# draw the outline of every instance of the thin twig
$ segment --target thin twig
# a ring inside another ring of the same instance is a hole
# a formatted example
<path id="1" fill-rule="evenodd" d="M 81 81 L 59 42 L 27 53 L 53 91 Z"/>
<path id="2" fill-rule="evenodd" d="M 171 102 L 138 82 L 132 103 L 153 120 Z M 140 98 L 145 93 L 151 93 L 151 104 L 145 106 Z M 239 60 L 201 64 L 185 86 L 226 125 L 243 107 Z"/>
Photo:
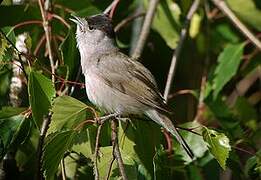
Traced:
<path id="1" fill-rule="evenodd" d="M 64 24 L 69 30 L 70 26 L 63 18 L 56 14 L 51 14 L 52 17 L 58 20 L 63 24 Z"/>
<path id="2" fill-rule="evenodd" d="M 167 80 L 164 93 L 164 98 L 166 101 L 167 103 L 168 99 L 168 95 L 170 91 L 173 80 L 173 79 L 175 72 L 177 60 L 178 59 L 181 52 L 181 51 L 184 41 L 186 38 L 187 33 L 190 21 L 193 15 L 196 11 L 198 8 L 200 1 L 201 0 L 195 0 L 191 6 L 185 20 L 184 25 L 181 31 L 180 35 L 180 39 L 175 51 L 173 54 L 171 65 L 169 71 Z"/>
<path id="3" fill-rule="evenodd" d="M 112 167 L 115 160 L 115 156 L 113 155 L 112 159 L 111 160 L 109 165 L 108 172 L 107 172 L 106 180 L 109 180 L 110 179 L 110 174 L 111 174 Z M 113 153 L 114 154 L 114 153 Z"/>
<path id="4" fill-rule="evenodd" d="M 115 5 L 116 4 L 117 5 L 119 1 L 120 0 L 114 0 L 103 12 L 103 14 L 108 14 L 112 9 Z"/>
<path id="5" fill-rule="evenodd" d="M 115 2 L 110 11 L 109 17 L 112 19 L 113 15 L 115 14 L 116 8 L 120 1 L 121 0 L 115 0 Z"/>
<path id="6" fill-rule="evenodd" d="M 117 124 L 117 120 L 116 119 L 112 119 L 111 123 L 112 135 L 113 150 L 115 158 L 116 158 L 119 169 L 120 172 L 123 180 L 127 180 L 128 179 L 126 173 L 124 166 L 124 165 L 121 155 L 118 142 Z"/>
<path id="7" fill-rule="evenodd" d="M 140 17 L 145 15 L 145 14 L 144 12 L 141 12 L 131 15 L 124 19 L 119 23 L 115 26 L 114 31 L 117 32 L 123 27 L 125 26 L 133 20 Z"/>
<path id="8" fill-rule="evenodd" d="M 66 180 L 66 173 L 65 168 L 64 157 L 63 157 L 60 163 L 61 167 L 62 176 L 62 180 Z"/>
<path id="9" fill-rule="evenodd" d="M 99 180 L 99 176 L 98 165 L 98 158 L 99 146 L 99 142 L 101 131 L 102 125 L 104 124 L 100 124 L 97 131 L 95 146 L 94 159 L 95 157 L 94 170 L 95 180 Z"/>
<path id="10" fill-rule="evenodd" d="M 15 28 L 21 27 L 27 25 L 35 24 L 42 25 L 42 21 L 38 20 L 27 20 L 29 21 L 25 21 L 17 24 L 12 27 L 12 30 L 17 29 Z"/>
<path id="11" fill-rule="evenodd" d="M 46 38 L 46 42 L 49 58 L 51 68 L 52 76 L 52 81 L 54 84 L 55 80 L 55 75 L 54 77 L 55 72 L 55 68 L 53 56 L 51 46 L 51 33 L 49 27 L 48 20 L 46 16 L 46 13 L 43 7 L 42 1 L 40 0 L 38 0 L 38 2 L 40 9 L 43 22 L 43 27 L 45 34 Z"/>
<path id="12" fill-rule="evenodd" d="M 238 96 L 243 96 L 258 78 L 261 79 L 261 66 L 259 65 L 252 71 L 248 74 L 241 80 L 237 83 L 235 89 L 233 91 L 228 97 L 226 102 L 229 107 L 233 107 L 236 101 Z"/>
<path id="13" fill-rule="evenodd" d="M 157 5 L 159 1 L 160 0 L 150 0 L 149 3 L 148 8 L 144 21 L 139 37 L 136 47 L 132 55 L 133 58 L 138 60 L 141 55 L 144 48 L 144 46 L 148 37 L 153 18 L 155 14 Z"/>
<path id="14" fill-rule="evenodd" d="M 38 42 L 34 51 L 33 54 L 36 56 L 40 49 L 46 38 L 46 37 L 47 36 L 43 35 Z"/>
<path id="15" fill-rule="evenodd" d="M 51 119 L 51 115 L 49 114 L 48 116 L 43 119 L 43 121 L 41 129 L 39 138 L 38 142 L 37 151 L 37 162 L 36 167 L 37 165 L 36 179 L 41 180 L 45 178 L 43 178 L 42 165 L 42 159 L 43 149 L 44 139 L 46 135 Z"/>
<path id="16" fill-rule="evenodd" d="M 260 50 L 261 50 L 261 43 L 249 29 L 242 23 L 227 5 L 225 1 L 223 0 L 212 0 L 215 5 L 231 20 L 234 24 L 249 40 Z"/>

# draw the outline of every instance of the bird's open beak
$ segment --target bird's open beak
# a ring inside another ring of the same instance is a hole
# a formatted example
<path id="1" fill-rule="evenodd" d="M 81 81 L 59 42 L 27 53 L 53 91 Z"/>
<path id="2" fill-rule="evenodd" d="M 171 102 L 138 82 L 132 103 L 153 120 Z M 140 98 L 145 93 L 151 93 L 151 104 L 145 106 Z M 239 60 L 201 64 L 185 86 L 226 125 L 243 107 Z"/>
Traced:
<path id="1" fill-rule="evenodd" d="M 69 19 L 78 25 L 83 26 L 84 26 L 84 22 L 85 22 L 84 18 L 79 17 L 74 15 L 73 16 L 72 14 L 73 18 L 69 18 Z"/>

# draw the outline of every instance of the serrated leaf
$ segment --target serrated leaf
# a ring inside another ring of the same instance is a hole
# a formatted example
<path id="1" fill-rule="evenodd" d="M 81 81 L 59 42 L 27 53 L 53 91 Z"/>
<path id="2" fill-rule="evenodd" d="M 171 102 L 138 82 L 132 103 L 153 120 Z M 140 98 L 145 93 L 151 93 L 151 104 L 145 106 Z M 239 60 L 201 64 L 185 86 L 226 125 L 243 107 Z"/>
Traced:
<path id="1" fill-rule="evenodd" d="M 112 152 L 113 154 L 113 147 L 111 146 L 107 146 L 109 147 L 101 147 L 99 153 L 100 151 L 100 157 L 98 161 L 98 167 L 100 178 L 101 179 L 106 179 L 106 178 L 111 160 L 113 157 Z M 136 162 L 127 154 L 124 150 L 120 149 L 121 154 L 124 165 L 125 171 L 128 178 L 134 180 L 138 179 L 138 171 Z M 111 172 L 110 177 L 110 179 L 119 179 L 121 176 L 117 164 L 116 159 L 113 163 Z"/>
<path id="2" fill-rule="evenodd" d="M 73 144 L 75 136 L 77 135 L 76 131 L 70 130 L 68 131 L 58 132 L 50 135 L 50 138 L 47 137 L 47 142 L 45 143 L 43 157 L 43 168 L 46 179 L 51 180 L 49 179 L 54 179 L 54 176 L 57 171 L 60 162 L 63 157 L 65 152 L 70 150 Z"/>
<path id="3" fill-rule="evenodd" d="M 20 108 L 4 107 L 0 112 L 0 160 L 2 159 L 5 154 L 12 143 L 15 139 L 20 127 L 24 120 L 25 119 L 23 115 L 20 115 L 21 112 L 24 111 L 24 108 Z"/>
<path id="4" fill-rule="evenodd" d="M 179 39 L 179 31 L 180 27 L 179 22 L 179 17 L 181 13 L 181 11 L 179 7 L 176 3 L 171 0 L 163 0 L 159 2 L 159 3 L 155 14 L 153 20 L 152 28 L 160 34 L 170 48 L 174 49 L 177 45 L 177 43 Z M 144 0 L 145 6 L 146 8 L 148 5 L 148 0 Z"/>
<path id="5" fill-rule="evenodd" d="M 240 64 L 241 59 L 243 55 L 243 51 L 244 45 L 242 42 L 241 44 L 229 45 L 227 46 L 219 56 L 218 59 L 218 65 L 215 70 L 215 76 L 213 82 L 214 98 L 216 98 L 219 93 L 229 80 L 235 75 Z"/>
<path id="6" fill-rule="evenodd" d="M 34 121 L 38 128 L 40 128 L 45 114 L 46 116 L 51 106 L 51 102 L 54 97 L 56 92 L 52 83 L 50 79 L 49 79 L 43 75 L 35 71 L 31 71 L 29 75 L 28 89 L 29 97 L 29 102 L 32 109 L 32 113 Z"/>
<path id="7" fill-rule="evenodd" d="M 88 118 L 93 118 L 91 112 L 87 111 L 88 107 L 87 105 L 76 99 L 69 96 L 60 96 L 60 97 L 55 98 L 53 106 L 52 111 L 53 112 L 52 119 L 48 133 L 49 133 L 68 128 L 71 129 L 77 125 L 82 121 L 87 119 Z"/>
<path id="8" fill-rule="evenodd" d="M 226 168 L 226 161 L 229 156 L 229 151 L 231 151 L 231 146 L 230 146 L 228 137 L 225 134 L 221 133 L 218 132 L 211 129 L 206 128 L 208 127 L 203 127 L 202 135 L 205 142 L 206 142 L 211 153 L 218 162 L 223 169 L 225 170 Z"/>

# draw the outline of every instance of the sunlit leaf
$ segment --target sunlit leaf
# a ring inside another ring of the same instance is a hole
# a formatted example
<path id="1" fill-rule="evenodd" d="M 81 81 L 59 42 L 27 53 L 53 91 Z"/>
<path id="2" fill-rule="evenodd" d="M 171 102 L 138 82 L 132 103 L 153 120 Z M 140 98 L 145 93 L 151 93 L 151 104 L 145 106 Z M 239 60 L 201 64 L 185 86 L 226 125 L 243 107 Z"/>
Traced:
<path id="1" fill-rule="evenodd" d="M 231 151 L 231 147 L 229 143 L 229 140 L 226 135 L 205 127 L 203 127 L 203 129 L 202 133 L 204 141 L 208 144 L 208 147 L 211 153 L 215 158 L 223 169 L 226 169 L 226 161 L 229 156 L 229 151 Z"/>
<path id="2" fill-rule="evenodd" d="M 52 119 L 48 133 L 54 132 L 63 129 L 70 129 L 77 126 L 81 121 L 86 120 L 89 116 L 89 119 L 93 119 L 93 115 L 91 113 L 90 115 L 90 110 L 88 110 L 88 106 L 80 101 L 76 99 L 69 96 L 60 96 L 60 97 L 55 98 L 53 106 L 52 111 L 53 112 Z"/>
<path id="3" fill-rule="evenodd" d="M 229 6 L 239 17 L 241 19 L 246 23 L 250 25 L 256 29 L 260 31 L 261 31 L 261 12 L 260 8 L 256 7 L 254 0 L 226 0 Z M 256 0 L 258 1 L 260 0 Z M 242 5 L 243 3 L 243 7 Z"/>
<path id="4" fill-rule="evenodd" d="M 107 146 L 109 147 L 101 147 L 100 150 L 100 157 L 98 161 L 98 167 L 100 175 L 100 179 L 106 179 L 108 172 L 109 166 L 111 162 L 113 157 L 112 152 L 113 147 L 111 146 Z M 123 161 L 126 174 L 129 179 L 133 179 L 134 180 L 138 179 L 138 167 L 136 163 L 124 150 L 120 149 Z M 117 167 L 117 162 L 118 161 L 114 160 L 111 171 L 110 175 L 110 179 L 118 179 L 121 177 L 118 166 Z"/>
<path id="5" fill-rule="evenodd" d="M 44 115 L 48 115 L 47 114 L 51 105 L 52 98 L 54 97 L 56 92 L 50 79 L 49 79 L 43 75 L 35 71 L 31 71 L 29 75 L 28 89 L 30 106 L 31 106 L 32 110 L 32 114 L 35 122 L 39 129 L 40 126 L 41 128 L 41 124 L 43 120 Z"/>

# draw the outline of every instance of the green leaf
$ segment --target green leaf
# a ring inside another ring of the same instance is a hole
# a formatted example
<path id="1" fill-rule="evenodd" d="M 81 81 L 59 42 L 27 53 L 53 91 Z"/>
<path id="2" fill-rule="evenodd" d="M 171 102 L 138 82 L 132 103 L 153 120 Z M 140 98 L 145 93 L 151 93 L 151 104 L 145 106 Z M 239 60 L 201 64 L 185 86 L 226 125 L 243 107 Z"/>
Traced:
<path id="1" fill-rule="evenodd" d="M 111 146 L 107 146 L 109 147 L 101 147 L 99 153 L 100 151 L 101 156 L 98 161 L 98 167 L 100 178 L 101 179 L 106 179 L 110 163 L 113 157 L 112 153 L 113 153 L 112 149 L 114 148 Z M 130 157 L 129 154 L 124 151 L 125 150 L 120 149 L 121 154 L 125 169 L 126 174 L 128 178 L 134 180 L 138 179 L 138 172 L 137 165 L 133 158 Z M 112 171 L 111 169 L 110 179 L 118 179 L 121 177 L 118 166 L 116 160 L 113 162 Z"/>
<path id="2" fill-rule="evenodd" d="M 244 171 L 246 175 L 249 179 L 257 179 L 259 178 L 260 180 L 261 174 L 261 150 L 260 150 L 255 154 L 257 155 L 253 156 L 247 160 L 244 168 Z"/>
<path id="3" fill-rule="evenodd" d="M 51 102 L 56 93 L 53 85 L 50 79 L 49 79 L 43 75 L 35 71 L 31 71 L 29 75 L 29 77 L 28 88 L 30 107 L 31 105 L 33 118 L 38 128 L 40 128 L 43 120 L 44 115 L 48 115 L 47 114 L 51 105 Z"/>
<path id="4" fill-rule="evenodd" d="M 7 40 L 5 38 L 1 33 L 0 35 L 0 62 L 4 61 L 3 60 L 3 57 L 5 53 L 6 49 L 7 51 L 8 45 Z"/>
<path id="5" fill-rule="evenodd" d="M 229 140 L 226 135 L 205 127 L 203 127 L 203 129 L 202 133 L 204 141 L 208 144 L 208 147 L 211 153 L 218 162 L 223 169 L 225 170 L 226 168 L 226 161 L 229 156 L 229 151 L 231 151 L 231 147 L 229 143 Z"/>
<path id="6" fill-rule="evenodd" d="M 231 9 L 235 12 L 238 17 L 246 23 L 250 25 L 256 29 L 260 31 L 261 31 L 261 10 L 256 7 L 255 4 L 254 0 L 226 0 L 226 1 Z"/>
<path id="7" fill-rule="evenodd" d="M 64 64 L 68 66 L 69 68 L 69 72 L 70 76 L 72 75 L 75 70 L 75 67 L 78 67 L 79 62 L 77 60 L 80 58 L 77 58 L 78 54 L 78 50 L 76 48 L 76 42 L 74 29 L 70 28 L 65 39 L 61 44 L 59 48 L 60 51 L 62 55 L 62 58 L 64 62 Z"/>
<path id="8" fill-rule="evenodd" d="M 48 134 L 59 130 L 66 129 L 71 129 L 77 126 L 80 122 L 89 118 L 89 119 L 93 119 L 91 112 L 87 111 L 88 107 L 87 105 L 76 99 L 69 96 L 60 96 L 55 99 L 54 102 L 52 110 L 53 113 L 51 122 L 50 127 L 48 130 Z"/>
<path id="9" fill-rule="evenodd" d="M 17 135 L 19 131 L 19 128 L 25 119 L 23 115 L 19 114 L 25 110 L 25 108 L 20 108 L 4 107 L 0 112 L 0 160 L 1 160 L 13 142 L 16 138 Z"/>
<path id="10" fill-rule="evenodd" d="M 59 132 L 49 135 L 49 139 L 47 136 L 47 142 L 45 143 L 43 157 L 43 166 L 44 174 L 48 180 L 51 179 L 55 179 L 54 176 L 57 171 L 60 162 L 63 157 L 65 152 L 70 150 L 73 144 L 75 136 L 77 135 L 76 131 L 70 130 L 68 131 Z"/>
<path id="11" fill-rule="evenodd" d="M 219 93 L 225 85 L 236 73 L 240 63 L 241 59 L 243 55 L 243 51 L 244 45 L 242 42 L 241 44 L 229 45 L 225 48 L 223 52 L 219 55 L 218 60 L 218 65 L 215 70 L 215 74 L 213 87 L 212 87 L 214 90 L 214 98 L 216 98 Z"/>
<path id="12" fill-rule="evenodd" d="M 179 39 L 179 31 L 180 27 L 179 22 L 179 17 L 181 13 L 181 11 L 179 7 L 176 3 L 171 0 L 162 0 L 157 7 L 156 13 L 153 19 L 153 21 L 152 28 L 160 34 L 170 48 L 174 49 L 177 45 L 177 43 Z M 148 0 L 144 0 L 145 6 L 146 8 L 148 5 Z"/>
<path id="13" fill-rule="evenodd" d="M 186 141 L 193 152 L 195 157 L 198 158 L 200 158 L 204 156 L 208 149 L 207 146 L 206 146 L 202 136 L 198 135 L 195 134 L 185 130 L 179 130 L 180 133 L 185 140 Z M 193 161 L 188 155 L 185 151 L 183 147 L 177 142 L 175 138 L 174 137 L 173 146 L 173 150 L 175 154 L 175 155 L 179 155 L 182 160 L 187 164 L 191 163 Z M 178 125 L 181 127 L 191 129 L 195 128 L 194 131 L 200 134 L 201 132 L 201 126 L 199 123 L 195 122 L 189 122 L 184 124 Z"/>
<path id="14" fill-rule="evenodd" d="M 128 156 L 135 160 L 138 164 L 139 175 L 140 177 L 144 176 L 148 179 L 152 179 L 153 177 L 153 158 L 155 154 L 155 149 L 160 143 L 160 138 L 162 134 L 160 131 L 160 126 L 155 123 L 150 121 L 132 120 L 132 124 L 131 124 L 120 122 L 119 133 L 119 141 L 121 149 L 128 154 Z"/>

